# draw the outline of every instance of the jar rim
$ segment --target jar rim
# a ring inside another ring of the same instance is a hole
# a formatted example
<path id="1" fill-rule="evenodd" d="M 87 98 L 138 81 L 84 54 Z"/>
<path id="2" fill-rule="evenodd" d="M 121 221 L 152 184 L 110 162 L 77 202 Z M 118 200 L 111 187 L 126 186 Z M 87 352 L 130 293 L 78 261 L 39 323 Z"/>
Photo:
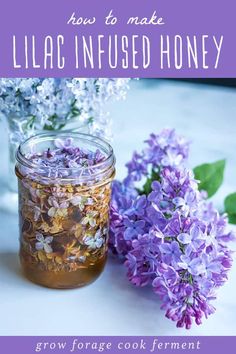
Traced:
<path id="1" fill-rule="evenodd" d="M 106 154 L 105 159 L 91 166 L 83 167 L 69 167 L 70 171 L 79 172 L 77 173 L 83 172 L 90 171 L 91 177 L 96 177 L 96 176 L 104 173 L 115 165 L 115 159 L 114 152 L 112 146 L 108 142 L 103 139 L 93 135 L 79 132 L 73 132 L 69 130 L 59 131 L 40 133 L 30 137 L 21 143 L 18 148 L 16 152 L 16 161 L 20 164 L 27 168 L 36 170 L 40 169 L 40 165 L 37 164 L 28 159 L 23 152 L 23 148 L 32 142 L 34 142 L 32 146 L 38 142 L 49 141 L 53 138 L 80 138 L 84 142 L 88 143 L 92 146 L 96 147 Z M 75 177 L 70 176 L 68 177 L 57 177 L 61 180 L 65 180 L 67 181 L 76 179 L 84 179 L 77 176 Z M 59 167 L 57 170 L 63 172 L 69 169 L 65 167 Z M 49 171 L 53 167 L 48 166 L 44 166 L 43 169 L 45 171 Z M 47 176 L 40 176 L 44 179 L 52 179 L 51 177 Z M 84 178 L 86 181 L 87 177 Z"/>

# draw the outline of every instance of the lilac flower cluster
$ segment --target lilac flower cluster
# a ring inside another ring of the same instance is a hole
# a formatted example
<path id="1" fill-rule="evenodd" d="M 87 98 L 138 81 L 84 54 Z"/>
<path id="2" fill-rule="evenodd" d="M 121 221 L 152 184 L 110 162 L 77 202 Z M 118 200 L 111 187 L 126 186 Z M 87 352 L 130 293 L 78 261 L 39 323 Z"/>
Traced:
<path id="1" fill-rule="evenodd" d="M 37 168 L 38 175 L 54 179 L 57 178 L 66 178 L 70 177 L 75 178 L 81 177 L 86 175 L 90 176 L 91 175 L 93 168 L 95 172 L 96 165 L 102 162 L 107 158 L 98 148 L 94 151 L 80 147 L 76 145 L 73 138 L 69 138 L 63 139 L 57 138 L 54 142 L 54 146 L 44 151 L 37 153 L 32 152 L 28 153 L 25 157 L 33 164 L 34 168 Z M 24 176 L 30 173 L 27 168 L 21 168 L 21 172 Z M 31 174 L 31 178 L 36 178 L 38 177 L 33 174 Z"/>
<path id="2" fill-rule="evenodd" d="M 198 182 L 194 179 L 193 172 L 184 166 L 188 157 L 189 143 L 177 135 L 175 131 L 166 129 L 158 135 L 152 134 L 146 142 L 147 147 L 140 153 L 135 152 L 131 161 L 127 163 L 128 173 L 123 182 L 114 181 L 111 209 L 110 249 L 124 259 L 128 271 L 127 275 L 130 282 L 137 286 L 145 286 L 151 283 L 155 293 L 159 296 L 162 302 L 161 308 L 165 310 L 166 317 L 176 322 L 178 327 L 190 328 L 194 319 L 197 325 L 202 324 L 202 316 L 207 317 L 215 311 L 210 301 L 216 298 L 215 290 L 224 284 L 227 279 L 227 275 L 232 263 L 232 252 L 227 243 L 234 239 L 234 233 L 227 231 L 227 219 L 226 215 L 220 216 L 211 203 L 206 202 L 204 194 L 200 193 L 198 189 Z"/>
<path id="3" fill-rule="evenodd" d="M 81 78 L 75 78 L 71 79 L 65 78 L 61 79 L 49 78 L 24 78 L 8 79 L 2 78 L 0 81 L 0 111 L 8 118 L 9 122 L 16 133 L 12 135 L 12 139 L 15 139 L 17 144 L 27 138 L 44 129 L 55 130 L 60 129 L 76 119 L 77 127 L 86 127 L 89 133 L 99 136 L 101 135 L 109 138 L 110 132 L 109 127 L 110 123 L 108 115 L 104 110 L 105 103 L 110 99 L 124 99 L 127 91 L 129 79 Z"/>

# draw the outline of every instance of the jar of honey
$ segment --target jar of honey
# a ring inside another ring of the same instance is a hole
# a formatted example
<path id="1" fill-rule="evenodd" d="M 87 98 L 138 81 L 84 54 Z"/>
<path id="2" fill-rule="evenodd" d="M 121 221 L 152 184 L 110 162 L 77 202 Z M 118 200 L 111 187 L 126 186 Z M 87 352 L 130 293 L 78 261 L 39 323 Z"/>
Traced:
<path id="1" fill-rule="evenodd" d="M 17 152 L 16 174 L 18 178 L 19 202 L 20 259 L 23 270 L 27 278 L 36 283 L 51 288 L 70 288 L 81 287 L 94 281 L 101 273 L 106 262 L 107 257 L 109 222 L 109 208 L 111 193 L 111 183 L 115 174 L 115 157 L 111 146 L 101 139 L 87 134 L 64 132 L 47 134 L 43 133 L 30 138 L 20 145 Z"/>

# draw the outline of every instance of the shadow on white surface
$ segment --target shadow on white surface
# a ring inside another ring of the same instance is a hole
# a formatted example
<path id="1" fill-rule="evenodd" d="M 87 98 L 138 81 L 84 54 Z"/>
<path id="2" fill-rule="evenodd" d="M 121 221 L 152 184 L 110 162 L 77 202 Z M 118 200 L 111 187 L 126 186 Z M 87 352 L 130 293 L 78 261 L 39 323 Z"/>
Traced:
<path id="1" fill-rule="evenodd" d="M 4 277 L 4 281 L 8 280 L 7 281 L 8 284 L 12 282 L 13 283 L 20 278 L 24 279 L 23 275 L 20 268 L 20 264 L 17 253 L 8 252 L 4 252 L 6 253 L 0 253 L 0 266 L 1 270 L 5 273 L 6 277 L 7 278 Z M 1 284 L 3 280 L 3 279 L 1 279 Z"/>
<path id="2" fill-rule="evenodd" d="M 106 273 L 106 278 L 109 282 L 112 291 L 122 290 L 125 293 L 129 293 L 132 297 L 133 302 L 136 297 L 138 302 L 143 300 L 152 301 L 156 309 L 159 309 L 161 303 L 157 295 L 153 291 L 151 285 L 143 287 L 138 287 L 130 283 L 126 275 L 127 270 L 122 261 L 117 259 L 115 256 L 111 255 L 109 257 L 108 264 L 105 271 Z"/>

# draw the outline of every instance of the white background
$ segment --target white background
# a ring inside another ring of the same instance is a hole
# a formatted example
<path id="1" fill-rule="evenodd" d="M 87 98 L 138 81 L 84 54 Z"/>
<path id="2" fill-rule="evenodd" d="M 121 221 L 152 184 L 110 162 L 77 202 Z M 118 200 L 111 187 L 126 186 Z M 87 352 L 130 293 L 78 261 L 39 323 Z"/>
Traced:
<path id="1" fill-rule="evenodd" d="M 236 300 L 235 296 L 236 286 L 236 263 L 231 271 L 229 281 L 219 292 L 218 299 L 214 303 L 218 311 L 200 326 L 195 326 L 189 331 L 177 329 L 173 323 L 165 318 L 157 297 L 150 289 L 137 289 L 126 280 L 125 269 L 115 258 L 111 257 L 103 274 L 95 283 L 84 288 L 73 290 L 51 290 L 32 284 L 21 275 L 17 254 L 18 248 L 18 216 L 0 211 L 0 335 L 236 335 Z M 130 158 L 133 150 L 142 148 L 142 141 L 146 139 L 151 132 L 158 132 L 165 127 L 175 127 L 179 133 L 186 135 L 192 141 L 190 161 L 191 166 L 223 158 L 227 158 L 227 164 L 224 185 L 214 198 L 217 208 L 222 209 L 224 196 L 236 190 L 236 91 L 231 89 L 167 81 L 145 80 L 133 82 L 126 101 L 113 104 L 108 106 L 113 120 L 114 146 L 117 159 L 117 178 L 125 176 L 124 163 Z M 7 145 L 6 134 L 0 122 L 0 178 L 6 176 Z"/>

